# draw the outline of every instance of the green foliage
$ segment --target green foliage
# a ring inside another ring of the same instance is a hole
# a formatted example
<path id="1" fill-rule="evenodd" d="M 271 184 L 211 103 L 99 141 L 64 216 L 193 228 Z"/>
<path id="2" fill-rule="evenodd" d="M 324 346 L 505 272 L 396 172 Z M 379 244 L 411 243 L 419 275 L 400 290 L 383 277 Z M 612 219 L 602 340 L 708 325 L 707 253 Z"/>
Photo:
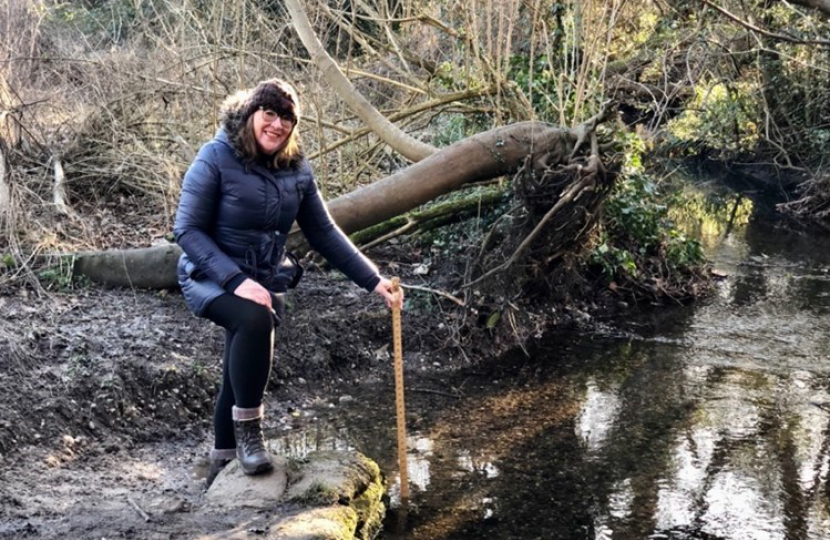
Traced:
<path id="1" fill-rule="evenodd" d="M 682 272 L 703 264 L 705 259 L 700 242 L 685 235 L 670 216 L 671 208 L 682 203 L 681 199 L 674 195 L 663 195 L 653 177 L 643 171 L 640 155 L 644 146 L 637 136 L 628 136 L 625 141 L 626 151 L 624 171 L 614 191 L 604 205 L 603 231 L 599 241 L 590 256 L 589 263 L 598 268 L 606 279 L 633 278 L 650 274 L 645 268 L 655 261 L 663 261 L 670 270 Z"/>
<path id="2" fill-rule="evenodd" d="M 760 90 L 755 83 L 740 82 L 728 83 L 719 82 L 699 85 L 695 87 L 695 97 L 680 116 L 669 122 L 668 130 L 677 142 L 692 143 L 716 150 L 727 156 L 752 151 L 759 140 L 760 134 L 757 120 L 762 117 L 759 100 Z"/>
<path id="3" fill-rule="evenodd" d="M 593 251 L 589 259 L 589 263 L 594 266 L 599 268 L 606 279 L 610 281 L 619 275 L 624 275 L 632 277 L 638 277 L 638 271 L 637 264 L 633 256 L 628 250 L 610 245 L 608 236 L 604 234 L 601 241 Z"/>
<path id="4" fill-rule="evenodd" d="M 508 74 L 508 79 L 516 82 L 526 95 L 530 96 L 534 112 L 539 120 L 555 123 L 559 122 L 559 109 L 554 99 L 558 94 L 559 90 L 555 74 L 547 55 L 538 55 L 532 60 L 529 55 L 513 55 L 510 59 L 510 68 Z M 569 108 L 568 117 L 572 114 L 573 108 L 572 104 Z"/>
<path id="5" fill-rule="evenodd" d="M 640 173 L 635 173 L 624 177 L 619 183 L 615 192 L 606 204 L 606 225 L 616 236 L 629 239 L 638 246 L 639 253 L 644 254 L 654 249 L 662 239 L 662 229 L 666 222 L 668 207 L 659 198 L 655 182 L 647 175 Z"/>
<path id="6" fill-rule="evenodd" d="M 677 229 L 672 228 L 667 231 L 666 248 L 666 257 L 671 267 L 678 269 L 684 269 L 696 266 L 702 264 L 705 260 L 705 256 L 700 241 L 688 238 Z"/>
<path id="7" fill-rule="evenodd" d="M 41 268 L 36 274 L 42 286 L 48 290 L 65 292 L 73 289 L 77 287 L 84 287 L 88 285 L 88 279 L 83 276 L 74 276 L 74 258 L 68 257 L 61 257 L 57 263 Z"/>
<path id="8" fill-rule="evenodd" d="M 486 323 L 486 328 L 491 329 L 495 328 L 501 318 L 501 311 L 495 311 L 487 318 Z"/>

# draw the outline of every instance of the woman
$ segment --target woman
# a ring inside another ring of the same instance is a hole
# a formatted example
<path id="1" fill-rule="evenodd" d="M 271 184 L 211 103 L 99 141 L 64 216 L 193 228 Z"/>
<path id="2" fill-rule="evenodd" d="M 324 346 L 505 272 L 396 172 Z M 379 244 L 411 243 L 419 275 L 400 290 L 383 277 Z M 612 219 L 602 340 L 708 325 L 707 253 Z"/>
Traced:
<path id="1" fill-rule="evenodd" d="M 178 262 L 178 279 L 188 306 L 196 315 L 207 318 L 225 328 L 223 380 L 214 411 L 215 446 L 211 453 L 211 469 L 208 484 L 231 459 L 238 458 L 245 474 L 258 474 L 273 468 L 262 434 L 263 396 L 271 368 L 274 328 L 279 322 L 283 291 L 296 284 L 298 267 L 286 259 L 285 241 L 295 219 L 312 247 L 359 286 L 382 295 L 389 306 L 394 300 L 389 280 L 379 275 L 376 267 L 361 254 L 332 220 L 319 193 L 309 165 L 300 150 L 297 126 L 301 112 L 294 88 L 280 79 L 270 79 L 228 98 L 222 106 L 222 124 L 214 139 L 203 146 L 185 176 L 175 222 L 175 236 L 184 253 Z"/>

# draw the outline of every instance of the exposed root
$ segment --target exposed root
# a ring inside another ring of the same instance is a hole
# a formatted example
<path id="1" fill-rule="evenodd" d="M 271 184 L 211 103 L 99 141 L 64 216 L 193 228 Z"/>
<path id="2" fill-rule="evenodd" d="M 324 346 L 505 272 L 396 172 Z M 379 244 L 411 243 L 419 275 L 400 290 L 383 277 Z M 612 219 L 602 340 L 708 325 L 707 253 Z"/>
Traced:
<path id="1" fill-rule="evenodd" d="M 804 218 L 814 220 L 827 226 L 830 226 L 830 172 L 824 172 L 816 175 L 810 180 L 802 184 L 800 191 L 801 198 L 787 203 L 780 204 L 776 207 L 781 211 L 800 218 Z"/>
<path id="2" fill-rule="evenodd" d="M 497 220 L 485 237 L 475 262 L 469 270 L 463 288 L 484 286 L 487 290 L 500 291 L 502 297 L 521 296 L 525 283 L 540 280 L 550 286 L 558 273 L 557 267 L 564 254 L 579 250 L 580 243 L 585 243 L 596 223 L 602 203 L 612 187 L 619 168 L 619 159 L 613 154 L 603 155 L 597 132 L 597 126 L 608 116 L 610 109 L 606 107 L 601 113 L 569 131 L 574 139 L 573 147 L 564 152 L 553 152 L 529 156 L 512 181 L 517 205 Z M 521 264 L 521 270 L 513 271 Z"/>

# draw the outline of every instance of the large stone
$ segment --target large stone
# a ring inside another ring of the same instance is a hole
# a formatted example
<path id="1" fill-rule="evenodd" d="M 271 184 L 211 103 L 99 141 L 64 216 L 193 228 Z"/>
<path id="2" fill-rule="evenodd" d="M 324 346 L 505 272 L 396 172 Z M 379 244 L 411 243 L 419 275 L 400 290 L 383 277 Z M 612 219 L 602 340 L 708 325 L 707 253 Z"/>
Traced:
<path id="1" fill-rule="evenodd" d="M 251 476 L 245 475 L 238 460 L 234 460 L 225 467 L 215 480 L 206 494 L 206 499 L 211 507 L 224 509 L 249 508 L 271 509 L 280 504 L 284 497 L 287 484 L 287 463 L 284 458 L 273 455 L 274 469 L 268 473 Z"/>
<path id="2" fill-rule="evenodd" d="M 272 533 L 267 536 L 268 540 L 352 540 L 359 538 L 355 534 L 358 524 L 358 514 L 348 506 L 335 506 L 307 510 L 284 520 L 276 525 Z"/>
<path id="3" fill-rule="evenodd" d="M 357 452 L 312 452 L 305 458 L 288 462 L 274 455 L 275 469 L 267 475 L 245 476 L 236 460 L 231 462 L 216 479 L 206 495 L 208 505 L 200 511 L 212 512 L 224 511 L 229 519 L 237 524 L 236 528 L 198 537 L 203 540 L 371 540 L 379 532 L 385 509 L 383 498 L 385 487 L 378 465 Z"/>
<path id="4" fill-rule="evenodd" d="M 319 451 L 310 453 L 301 464 L 297 472 L 292 472 L 292 481 L 287 493 L 288 499 L 309 504 L 332 504 L 336 503 L 349 504 L 355 495 L 362 493 L 370 484 L 381 478 L 378 465 L 358 452 Z"/>

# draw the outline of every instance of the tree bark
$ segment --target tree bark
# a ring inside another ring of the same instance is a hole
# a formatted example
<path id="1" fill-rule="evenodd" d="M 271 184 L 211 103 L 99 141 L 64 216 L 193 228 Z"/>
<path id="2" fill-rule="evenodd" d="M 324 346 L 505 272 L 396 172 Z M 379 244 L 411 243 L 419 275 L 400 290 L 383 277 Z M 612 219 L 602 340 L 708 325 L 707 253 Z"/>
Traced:
<path id="1" fill-rule="evenodd" d="M 556 127 L 540 122 L 525 122 L 497 128 L 457 142 L 424 160 L 370 185 L 329 202 L 328 207 L 335 222 L 348 234 L 367 228 L 409 211 L 465 184 L 489 179 L 515 172 L 530 155 L 533 162 L 546 161 L 556 162 L 565 159 L 573 150 L 584 128 L 580 126 L 570 130 Z M 74 272 L 94 281 L 110 285 L 146 288 L 163 288 L 176 286 L 176 262 L 181 251 L 175 244 L 148 248 L 86 253 L 67 255 L 75 259 Z M 290 241 L 295 246 L 300 238 L 296 232 Z"/>
<path id="2" fill-rule="evenodd" d="M 526 156 L 556 153 L 567 156 L 578 138 L 571 130 L 556 127 L 540 122 L 523 122 L 498 128 L 469 137 L 446 148 L 424 160 L 383 179 L 329 202 L 330 212 L 340 227 L 348 234 L 387 220 L 428 202 L 438 196 L 458 188 L 464 184 L 490 179 L 516 171 Z"/>
<path id="3" fill-rule="evenodd" d="M 359 117 L 386 143 L 409 160 L 417 162 L 436 152 L 436 148 L 411 137 L 389 121 L 357 90 L 343 73 L 337 64 L 328 54 L 314 32 L 299 0 L 285 0 L 293 21 L 295 29 L 315 64 L 341 99 L 345 101 L 355 114 Z"/>
<path id="4" fill-rule="evenodd" d="M 100 252 L 89 252 L 65 255 L 74 259 L 73 271 L 75 275 L 82 275 L 93 281 L 108 285 L 155 289 L 177 287 L 176 266 L 182 251 L 178 245 L 171 244 L 137 249 L 111 250 Z"/>

